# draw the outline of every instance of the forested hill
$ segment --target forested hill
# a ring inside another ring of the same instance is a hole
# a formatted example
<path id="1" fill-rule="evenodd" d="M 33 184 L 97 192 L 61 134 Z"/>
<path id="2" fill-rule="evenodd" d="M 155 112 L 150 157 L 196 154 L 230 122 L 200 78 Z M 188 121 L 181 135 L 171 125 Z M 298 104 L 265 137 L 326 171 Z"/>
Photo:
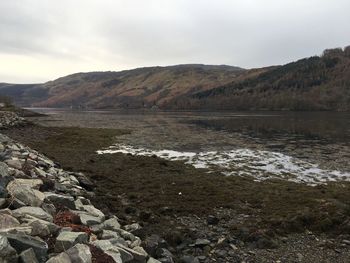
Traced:
<path id="1" fill-rule="evenodd" d="M 304 59 L 282 66 L 274 67 L 258 75 L 229 83 L 213 89 L 197 93 L 188 97 L 176 98 L 169 107 L 175 109 L 235 110 L 325 110 L 350 111 L 350 47 L 343 49 L 333 49 L 325 50 L 322 56 L 317 56 Z"/>
<path id="2" fill-rule="evenodd" d="M 216 66 L 200 64 L 142 68 L 117 72 L 100 72 L 78 73 L 60 78 L 43 84 L 35 84 L 21 85 L 0 83 L 0 96 L 10 96 L 16 105 L 21 106 L 54 107 L 97 108 L 111 109 L 120 108 L 158 108 L 168 110 L 323 110 L 350 111 L 350 47 L 343 49 L 330 49 L 325 51 L 322 56 L 316 56 L 304 59 L 281 66 L 275 66 L 263 68 L 246 70 L 241 68 L 222 65 Z"/>

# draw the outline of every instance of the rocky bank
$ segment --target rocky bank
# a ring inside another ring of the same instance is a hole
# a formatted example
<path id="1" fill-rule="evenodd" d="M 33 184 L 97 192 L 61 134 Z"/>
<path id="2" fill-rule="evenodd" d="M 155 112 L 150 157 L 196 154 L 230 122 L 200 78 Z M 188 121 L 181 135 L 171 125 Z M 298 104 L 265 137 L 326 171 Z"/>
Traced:
<path id="1" fill-rule="evenodd" d="M 93 184 L 84 174 L 71 172 L 61 169 L 59 165 L 36 151 L 19 143 L 0 133 L 0 262 L 6 263 L 19 262 L 31 263 L 38 262 L 60 263 L 79 262 L 128 262 L 139 263 L 173 262 L 171 253 L 166 249 L 158 245 L 157 240 L 153 242 L 152 238 L 144 241 L 132 233 L 141 227 L 138 223 L 121 226 L 117 217 L 113 215 L 106 215 L 91 204 L 89 198 L 93 197 Z M 0 127 L 4 128 L 21 124 L 25 121 L 14 113 L 0 112 Z M 153 255 L 158 255 L 158 260 L 149 255 L 150 249 Z"/>

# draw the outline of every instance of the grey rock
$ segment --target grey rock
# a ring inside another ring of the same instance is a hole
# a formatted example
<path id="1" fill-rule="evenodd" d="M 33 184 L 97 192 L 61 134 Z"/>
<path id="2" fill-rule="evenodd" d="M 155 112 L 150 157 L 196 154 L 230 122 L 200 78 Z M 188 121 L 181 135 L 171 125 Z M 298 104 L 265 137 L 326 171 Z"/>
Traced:
<path id="1" fill-rule="evenodd" d="M 5 198 L 0 198 L 0 209 L 4 208 L 5 207 L 7 202 Z M 1 195 L 1 191 L 0 193 Z"/>
<path id="2" fill-rule="evenodd" d="M 2 162 L 0 162 L 0 177 L 5 177 L 9 176 L 9 174 L 8 165 L 6 163 Z"/>
<path id="3" fill-rule="evenodd" d="M 101 239 L 108 239 L 117 238 L 121 236 L 116 232 L 109 230 L 103 230 L 101 237 Z"/>
<path id="4" fill-rule="evenodd" d="M 77 214 L 78 214 L 82 223 L 82 224 L 90 226 L 100 224 L 103 222 L 102 218 L 93 216 L 84 212 L 85 213 L 82 213 L 78 211 L 73 211 Z"/>
<path id="5" fill-rule="evenodd" d="M 82 210 L 86 211 L 89 214 L 93 216 L 101 218 L 102 222 L 105 218 L 105 215 L 98 209 L 96 208 L 92 205 L 83 205 Z"/>
<path id="6" fill-rule="evenodd" d="M 150 257 L 147 262 L 148 263 L 161 263 L 161 262 L 151 257 Z"/>
<path id="7" fill-rule="evenodd" d="M 136 261 L 139 262 L 146 262 L 146 260 L 148 256 L 147 252 L 141 247 L 139 246 L 135 247 L 134 248 L 129 250 L 133 256 Z"/>
<path id="8" fill-rule="evenodd" d="M 17 159 L 10 159 L 5 161 L 9 167 L 10 167 L 20 170 L 22 169 L 23 161 L 21 161 Z"/>
<path id="9" fill-rule="evenodd" d="M 46 212 L 41 208 L 37 207 L 33 207 L 25 206 L 27 207 L 23 207 L 13 210 L 13 216 L 17 218 L 23 217 L 26 215 L 30 215 L 39 219 L 41 219 L 47 221 L 52 222 L 53 220 L 52 216 Z"/>
<path id="10" fill-rule="evenodd" d="M 72 196 L 64 195 L 57 194 L 49 192 L 45 192 L 44 194 L 45 196 L 45 200 L 47 200 L 53 203 L 53 204 L 57 204 L 65 206 L 70 209 L 73 209 L 74 211 L 75 207 L 74 199 Z"/>
<path id="11" fill-rule="evenodd" d="M 3 229 L 16 227 L 20 225 L 20 223 L 17 219 L 12 216 L 8 214 L 0 214 L 0 229 Z"/>
<path id="12" fill-rule="evenodd" d="M 21 251 L 23 252 L 19 255 L 20 257 L 20 262 L 23 263 L 38 263 L 38 261 L 35 254 L 33 249 L 31 248 L 29 249 L 28 249 L 24 251 Z"/>
<path id="13" fill-rule="evenodd" d="M 43 202 L 44 198 L 44 194 L 39 191 L 33 188 L 31 183 L 25 184 L 20 181 L 20 179 L 15 179 L 9 183 L 7 187 L 7 191 L 9 192 L 12 197 L 20 201 L 20 202 L 17 203 L 22 203 L 25 205 L 31 206 L 40 207 Z"/>
<path id="14" fill-rule="evenodd" d="M 75 263 L 73 262 L 72 262 L 68 254 L 64 252 L 61 253 L 55 256 L 50 258 L 46 263 Z"/>
<path id="15" fill-rule="evenodd" d="M 70 258 L 72 262 L 77 263 L 91 263 L 92 261 L 92 255 L 88 246 L 83 244 L 78 244 L 73 247 L 67 250 L 66 252 Z"/>
<path id="16" fill-rule="evenodd" d="M 16 250 L 12 247 L 8 241 L 7 237 L 0 235 L 0 262 L 7 263 L 17 262 L 18 256 Z"/>
<path id="17" fill-rule="evenodd" d="M 39 262 L 45 262 L 47 258 L 47 255 L 48 245 L 44 242 L 34 238 L 26 235 L 16 234 L 4 234 L 2 235 L 6 236 L 9 242 L 13 248 L 15 248 L 18 253 L 20 253 L 28 249 L 32 248 Z"/>
<path id="18" fill-rule="evenodd" d="M 110 241 L 106 240 L 97 240 L 91 243 L 93 244 L 93 245 L 99 248 L 105 252 L 105 253 L 113 258 L 115 262 L 120 263 L 122 263 L 123 262 L 121 256 L 121 254 L 117 247 L 114 246 Z"/>
<path id="19" fill-rule="evenodd" d="M 77 176 L 76 177 L 80 185 L 84 188 L 89 191 L 92 191 L 94 187 L 94 185 L 84 174 L 80 173 L 79 173 L 75 175 Z"/>
<path id="20" fill-rule="evenodd" d="M 173 257 L 172 253 L 168 250 L 164 248 L 158 248 L 156 251 L 156 255 L 158 259 L 162 262 L 173 262 Z M 170 261 L 165 261 L 168 260 Z"/>
<path id="21" fill-rule="evenodd" d="M 194 244 L 195 246 L 202 247 L 209 245 L 211 242 L 209 240 L 205 239 L 196 239 L 195 243 Z"/>
<path id="22" fill-rule="evenodd" d="M 120 225 L 118 221 L 117 217 L 113 217 L 107 220 L 103 223 L 104 227 L 104 229 L 109 230 L 111 230 L 116 231 L 120 229 Z"/>
<path id="23" fill-rule="evenodd" d="M 132 223 L 134 224 L 126 225 L 125 224 L 124 229 L 129 232 L 132 232 L 138 230 L 142 228 L 138 223 Z"/>
<path id="24" fill-rule="evenodd" d="M 199 263 L 199 262 L 198 258 L 193 257 L 195 256 L 190 255 L 186 255 L 182 257 L 181 258 L 181 262 L 184 263 Z"/>
<path id="25" fill-rule="evenodd" d="M 219 222 L 219 218 L 215 217 L 217 216 L 209 215 L 207 218 L 207 224 L 210 225 L 217 225 Z"/>
<path id="26" fill-rule="evenodd" d="M 154 257 L 156 257 L 156 250 L 159 248 L 165 248 L 168 246 L 166 241 L 157 235 L 152 235 L 148 237 L 142 242 L 142 246 L 147 252 L 147 253 Z"/>
<path id="27" fill-rule="evenodd" d="M 66 231 L 60 233 L 56 240 L 55 249 L 56 252 L 61 252 L 66 250 L 70 248 L 78 243 L 87 243 L 88 239 L 88 235 L 84 232 L 66 232 Z"/>

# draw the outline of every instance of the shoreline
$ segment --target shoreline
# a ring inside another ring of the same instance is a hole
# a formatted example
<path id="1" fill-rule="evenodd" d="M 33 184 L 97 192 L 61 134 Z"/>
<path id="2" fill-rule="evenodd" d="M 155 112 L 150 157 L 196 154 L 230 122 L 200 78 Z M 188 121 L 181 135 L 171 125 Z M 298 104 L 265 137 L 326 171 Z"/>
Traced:
<path id="1" fill-rule="evenodd" d="M 304 258 L 321 258 L 325 259 L 337 256 L 342 263 L 341 258 L 349 256 L 349 249 L 341 243 L 348 238 L 343 224 L 347 219 L 349 184 L 345 183 L 311 188 L 279 181 L 271 181 L 263 183 L 257 183 L 247 179 L 217 177 L 214 183 L 211 176 L 206 176 L 180 162 L 170 162 L 158 158 L 126 156 L 121 154 L 111 157 L 97 157 L 94 152 L 104 143 L 110 144 L 114 133 L 119 131 L 98 129 L 29 126 L 5 131 L 9 134 L 38 149 L 71 170 L 82 171 L 98 185 L 96 204 L 109 202 L 108 206 L 112 207 L 123 222 L 128 223 L 139 221 L 143 227 L 140 236 L 145 237 L 157 234 L 166 239 L 170 246 L 170 251 L 174 253 L 176 262 L 185 255 L 202 258 L 200 262 L 212 262 L 211 259 L 236 261 L 248 259 L 252 262 L 270 262 L 271 258 L 282 258 L 287 251 L 291 255 L 282 262 L 293 262 L 299 253 L 305 254 Z M 298 239 L 306 246 L 316 247 L 312 252 L 292 250 Z M 320 254 L 320 244 L 323 250 L 323 240 L 331 240 L 332 248 L 326 249 L 326 254 Z M 208 244 L 194 245 L 197 239 L 205 239 Z M 321 204 L 331 214 L 327 215 L 318 209 Z M 334 196 L 341 205 L 330 202 Z M 213 225 L 207 222 L 216 222 L 217 218 L 220 221 Z M 343 212 L 343 222 L 338 222 Z M 178 192 L 183 192 L 180 200 Z M 152 176 L 145 179 L 145 175 Z M 107 143 L 105 139 L 110 136 Z M 341 253 L 335 252 L 340 249 Z M 232 248 L 233 244 L 237 249 Z"/>

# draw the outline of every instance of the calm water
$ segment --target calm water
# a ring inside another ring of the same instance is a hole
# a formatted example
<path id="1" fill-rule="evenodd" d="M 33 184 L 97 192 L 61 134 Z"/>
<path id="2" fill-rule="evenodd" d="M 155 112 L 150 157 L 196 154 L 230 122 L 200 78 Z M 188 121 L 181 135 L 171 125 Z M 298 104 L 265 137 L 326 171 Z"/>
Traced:
<path id="1" fill-rule="evenodd" d="M 126 129 L 131 133 L 115 138 L 116 143 L 105 149 L 99 149 L 101 154 L 114 153 L 119 153 L 150 156 L 155 155 L 165 159 L 174 160 L 180 160 L 197 168 L 204 168 L 231 176 L 250 176 L 260 180 L 272 178 L 278 178 L 298 182 L 314 184 L 331 181 L 350 180 L 350 113 L 312 112 L 189 112 L 118 111 L 79 111 L 48 109 L 37 109 L 37 111 L 49 115 L 39 119 L 39 123 L 50 126 L 71 126 Z"/>

